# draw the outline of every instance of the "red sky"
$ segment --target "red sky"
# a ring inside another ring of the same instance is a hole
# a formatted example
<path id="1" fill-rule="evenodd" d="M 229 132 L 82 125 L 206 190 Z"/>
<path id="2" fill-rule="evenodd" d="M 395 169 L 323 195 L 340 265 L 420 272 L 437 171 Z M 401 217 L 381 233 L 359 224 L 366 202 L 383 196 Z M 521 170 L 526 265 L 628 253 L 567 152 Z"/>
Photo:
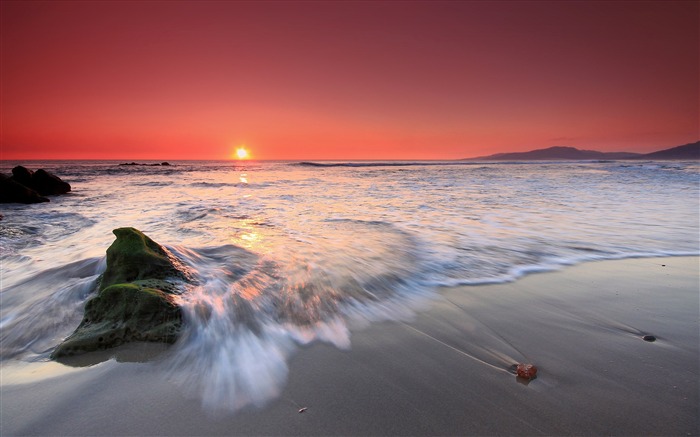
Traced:
<path id="1" fill-rule="evenodd" d="M 2 114 L 1 159 L 226 159 L 243 143 L 257 159 L 451 159 L 561 145 L 598 150 L 647 152 L 699 140 L 700 3 L 695 1 L 599 2 L 280 2 L 2 2 L 1 105 Z"/>

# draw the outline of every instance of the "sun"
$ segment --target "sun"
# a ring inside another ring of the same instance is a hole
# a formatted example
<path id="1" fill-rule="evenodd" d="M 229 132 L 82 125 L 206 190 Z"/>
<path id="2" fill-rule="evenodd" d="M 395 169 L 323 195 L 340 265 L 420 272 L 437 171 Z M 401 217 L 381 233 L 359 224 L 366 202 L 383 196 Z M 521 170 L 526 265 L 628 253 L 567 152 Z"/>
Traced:
<path id="1" fill-rule="evenodd" d="M 249 154 L 248 150 L 244 147 L 238 147 L 235 152 L 235 156 L 240 160 L 248 159 L 249 158 Z"/>

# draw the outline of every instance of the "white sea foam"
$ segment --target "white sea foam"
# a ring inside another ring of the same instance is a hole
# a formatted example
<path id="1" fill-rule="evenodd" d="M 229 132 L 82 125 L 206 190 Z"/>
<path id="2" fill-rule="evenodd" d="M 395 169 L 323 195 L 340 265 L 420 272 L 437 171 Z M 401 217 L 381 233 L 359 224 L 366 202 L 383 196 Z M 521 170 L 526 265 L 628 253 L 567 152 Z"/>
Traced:
<path id="1" fill-rule="evenodd" d="M 196 281 L 180 297 L 188 328 L 162 364 L 170 377 L 201 397 L 206 408 L 230 410 L 263 404 L 278 395 L 287 377 L 287 358 L 300 345 L 320 340 L 341 348 L 351 347 L 351 328 L 382 320 L 405 320 L 442 286 L 512 281 L 524 275 L 591 260 L 699 254 L 700 168 L 696 163 L 602 162 L 467 164 L 444 163 L 307 165 L 280 163 L 175 162 L 169 167 L 129 167 L 107 162 L 93 163 L 27 163 L 30 168 L 46 167 L 74 185 L 72 193 L 38 205 L 2 205 L 0 227 L 0 279 L 2 359 L 45 360 L 53 345 L 72 332 L 81 319 L 80 308 L 93 292 L 97 275 L 104 270 L 104 251 L 113 242 L 112 228 L 134 226 L 168 247 L 196 273 Z"/>

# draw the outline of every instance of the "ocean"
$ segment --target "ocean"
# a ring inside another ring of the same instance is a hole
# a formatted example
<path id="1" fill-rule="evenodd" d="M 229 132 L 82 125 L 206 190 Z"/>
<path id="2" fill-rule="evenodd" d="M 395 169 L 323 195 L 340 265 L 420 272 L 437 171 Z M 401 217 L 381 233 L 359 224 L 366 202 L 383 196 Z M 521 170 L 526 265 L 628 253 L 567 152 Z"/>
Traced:
<path id="1" fill-rule="evenodd" d="M 278 395 L 287 378 L 287 360 L 300 346 L 321 340 L 340 348 L 351 348 L 352 331 L 374 322 L 407 320 L 440 293 L 438 288 L 514 281 L 524 275 L 594 260 L 700 254 L 700 164 L 696 162 L 605 161 L 597 162 L 323 162 L 175 161 L 169 166 L 121 166 L 115 161 L 55 161 L 18 163 L 2 161 L 0 170 L 7 174 L 15 164 L 47 169 L 71 184 L 72 192 L 35 205 L 0 204 L 0 300 L 0 333 L 2 366 L 47 362 L 54 347 L 80 324 L 84 303 L 95 293 L 96 281 L 105 267 L 105 251 L 114 240 L 114 228 L 134 227 L 168 248 L 195 273 L 196 285 L 184 286 L 180 299 L 187 321 L 187 332 L 157 364 L 170 379 L 199 394 L 205 406 L 234 410 L 251 404 L 261 405 Z"/>

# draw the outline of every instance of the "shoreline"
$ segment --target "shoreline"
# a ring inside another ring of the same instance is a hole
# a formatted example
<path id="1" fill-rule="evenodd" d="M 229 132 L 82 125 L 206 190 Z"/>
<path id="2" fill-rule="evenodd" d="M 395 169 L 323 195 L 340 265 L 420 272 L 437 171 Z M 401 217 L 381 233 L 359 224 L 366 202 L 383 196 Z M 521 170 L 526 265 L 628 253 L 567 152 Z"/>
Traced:
<path id="1" fill-rule="evenodd" d="M 246 408 L 235 413 L 204 411 L 196 393 L 188 393 L 159 372 L 158 362 L 142 364 L 135 359 L 111 360 L 89 368 L 72 369 L 61 376 L 22 383 L 10 370 L 24 367 L 27 372 L 39 371 L 41 364 L 3 365 L 0 397 L 1 435 L 258 435 L 265 434 L 366 435 L 370 434 L 531 435 L 698 435 L 699 321 L 699 256 L 592 261 L 548 272 L 527 275 L 509 283 L 441 288 L 438 297 L 409 321 L 377 323 L 352 332 L 350 350 L 342 350 L 320 342 L 301 347 L 288 359 L 289 375 L 279 397 L 262 408 Z M 523 385 L 507 369 L 517 362 L 531 362 L 539 368 L 538 378 Z M 655 342 L 643 341 L 643 334 L 656 336 Z M 49 375 L 58 364 L 45 366 Z"/>

